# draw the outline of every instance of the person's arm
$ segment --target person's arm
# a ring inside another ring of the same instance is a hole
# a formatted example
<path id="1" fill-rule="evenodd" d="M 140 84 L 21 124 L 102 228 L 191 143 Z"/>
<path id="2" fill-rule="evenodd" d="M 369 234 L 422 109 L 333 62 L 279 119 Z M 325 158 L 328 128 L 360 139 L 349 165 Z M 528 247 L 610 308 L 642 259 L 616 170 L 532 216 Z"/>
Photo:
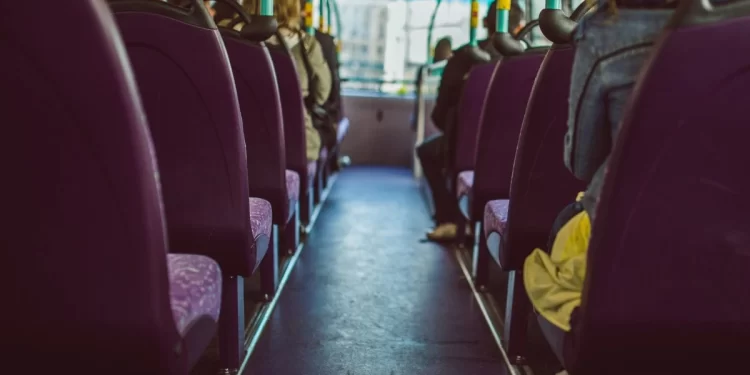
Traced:
<path id="1" fill-rule="evenodd" d="M 340 84 L 338 55 L 335 40 L 332 36 L 325 34 L 327 37 L 327 42 L 328 46 L 323 46 L 324 53 L 326 54 L 326 60 L 329 65 L 332 81 L 331 92 L 326 105 L 328 109 L 336 118 L 340 117 L 340 93 L 341 89 Z"/>
<path id="2" fill-rule="evenodd" d="M 308 59 L 310 63 L 313 75 L 317 77 L 317 83 L 316 92 L 312 93 L 319 105 L 323 105 L 328 99 L 331 92 L 332 84 L 332 77 L 329 67 L 324 58 L 320 44 L 314 37 L 308 38 L 310 45 L 307 51 L 308 55 Z"/>
<path id="3" fill-rule="evenodd" d="M 605 160 L 611 147 L 610 129 L 607 123 L 606 112 L 606 94 L 604 76 L 600 70 L 600 64 L 597 63 L 598 57 L 591 48 L 591 44 L 586 39 L 584 34 L 577 43 L 571 78 L 568 117 L 568 130 L 565 137 L 564 158 L 565 164 L 575 177 L 586 182 L 590 181 L 596 172 Z"/>
<path id="4" fill-rule="evenodd" d="M 447 123 L 450 119 L 450 112 L 459 104 L 462 93 L 462 89 L 465 78 L 472 66 L 471 60 L 465 51 L 459 50 L 446 64 L 441 79 L 431 118 L 437 128 L 445 132 L 447 127 Z"/>

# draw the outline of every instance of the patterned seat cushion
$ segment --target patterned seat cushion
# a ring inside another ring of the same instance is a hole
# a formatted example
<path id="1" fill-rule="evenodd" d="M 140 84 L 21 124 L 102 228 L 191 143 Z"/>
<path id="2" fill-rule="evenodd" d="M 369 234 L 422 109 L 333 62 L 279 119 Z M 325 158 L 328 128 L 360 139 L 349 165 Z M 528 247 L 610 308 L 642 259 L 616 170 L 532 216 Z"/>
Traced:
<path id="1" fill-rule="evenodd" d="M 473 186 L 474 178 L 474 171 L 464 171 L 459 173 L 457 180 L 457 189 L 456 187 L 457 199 L 465 195 L 468 196 L 470 193 Z"/>
<path id="2" fill-rule="evenodd" d="M 249 197 L 250 207 L 250 212 L 251 228 L 255 239 L 259 238 L 262 235 L 267 235 L 270 239 L 272 228 L 272 210 L 271 205 L 268 201 L 258 198 Z"/>
<path id="3" fill-rule="evenodd" d="M 287 196 L 289 200 L 295 202 L 299 200 L 300 188 L 300 179 L 299 174 L 293 171 L 286 170 L 286 186 Z"/>
<path id="4" fill-rule="evenodd" d="M 485 237 L 489 236 L 490 233 L 495 232 L 502 235 L 505 230 L 507 222 L 509 200 L 494 200 L 486 203 L 484 214 L 484 225 Z"/>
<path id="5" fill-rule="evenodd" d="M 313 162 L 308 162 L 307 167 L 308 184 L 308 188 L 311 188 L 313 185 L 315 177 L 317 170 L 317 165 L 315 161 L 311 161 Z"/>
<path id="6" fill-rule="evenodd" d="M 188 328 L 201 317 L 208 317 L 218 323 L 221 303 L 222 279 L 221 270 L 216 262 L 206 256 L 186 254 L 168 254 L 167 259 L 170 287 L 170 302 L 174 320 L 179 333 L 184 337 L 187 333 Z"/>

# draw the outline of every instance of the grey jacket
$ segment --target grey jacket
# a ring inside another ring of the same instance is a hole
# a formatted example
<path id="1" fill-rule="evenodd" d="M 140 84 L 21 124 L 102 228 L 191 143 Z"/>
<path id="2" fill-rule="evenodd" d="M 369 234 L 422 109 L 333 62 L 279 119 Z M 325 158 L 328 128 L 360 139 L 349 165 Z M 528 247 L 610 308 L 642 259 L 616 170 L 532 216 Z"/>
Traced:
<path id="1" fill-rule="evenodd" d="M 615 143 L 620 123 L 626 110 L 626 106 L 641 68 L 651 51 L 655 39 L 661 32 L 673 10 L 647 10 L 619 9 L 616 15 L 600 12 L 590 13 L 580 22 L 576 34 L 576 50 L 573 67 L 569 100 L 568 130 L 565 137 L 564 160 L 566 166 L 577 178 L 589 183 L 583 203 L 586 210 L 593 220 L 602 184 L 605 176 L 608 157 Z"/>

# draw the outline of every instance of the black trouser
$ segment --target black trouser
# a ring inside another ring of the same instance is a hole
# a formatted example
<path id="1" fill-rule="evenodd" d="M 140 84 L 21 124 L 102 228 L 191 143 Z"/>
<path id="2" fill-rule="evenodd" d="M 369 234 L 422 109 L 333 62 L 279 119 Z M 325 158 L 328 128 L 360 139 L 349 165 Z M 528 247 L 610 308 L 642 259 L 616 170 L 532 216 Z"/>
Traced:
<path id="1" fill-rule="evenodd" d="M 558 358 L 563 363 L 559 364 L 564 367 L 564 363 L 568 363 L 568 357 L 575 353 L 577 343 L 576 338 L 580 335 L 579 308 L 577 307 L 572 311 L 570 319 L 571 331 L 566 333 L 561 333 L 563 340 L 558 342 L 549 342 Z M 545 251 L 551 253 L 553 245 L 557 235 L 564 225 L 566 224 L 574 217 L 584 210 L 582 202 L 575 202 L 568 205 L 559 213 L 552 226 L 550 236 Z"/>
<path id="2" fill-rule="evenodd" d="M 435 209 L 435 219 L 438 225 L 446 223 L 455 223 L 461 214 L 458 208 L 457 200 L 447 188 L 446 179 L 444 174 L 446 157 L 446 147 L 444 146 L 445 138 L 442 134 L 436 134 L 426 139 L 417 147 L 416 151 L 421 163 L 423 173 L 432 193 L 433 202 Z"/>

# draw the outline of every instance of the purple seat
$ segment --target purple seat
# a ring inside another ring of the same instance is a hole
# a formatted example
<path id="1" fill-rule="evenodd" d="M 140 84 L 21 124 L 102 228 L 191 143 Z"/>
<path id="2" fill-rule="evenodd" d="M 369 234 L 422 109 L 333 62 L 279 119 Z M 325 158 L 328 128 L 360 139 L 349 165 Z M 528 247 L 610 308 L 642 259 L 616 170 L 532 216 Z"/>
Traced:
<path id="1" fill-rule="evenodd" d="M 246 144 L 248 153 L 249 195 L 270 201 L 273 210 L 274 238 L 279 237 L 278 248 L 270 254 L 274 259 L 274 264 L 278 264 L 278 250 L 286 252 L 296 248 L 299 242 L 299 223 L 297 209 L 300 191 L 288 191 L 287 186 L 295 184 L 288 180 L 294 176 L 287 174 L 284 126 L 278 87 L 274 66 L 265 43 L 246 40 L 251 36 L 258 40 L 264 40 L 272 30 L 263 30 L 262 22 L 257 22 L 258 28 L 251 31 L 251 26 L 245 26 L 242 34 L 230 28 L 219 28 L 231 62 L 241 110 L 243 115 Z M 270 298 L 275 287 L 264 293 Z"/>
<path id="2" fill-rule="evenodd" d="M 277 276 L 273 257 L 263 258 L 271 241 L 264 233 L 257 234 L 252 231 L 245 138 L 238 100 L 230 65 L 219 33 L 202 3 L 196 1 L 192 10 L 186 10 L 168 3 L 146 0 L 110 1 L 134 69 L 153 139 L 162 183 L 170 247 L 179 251 L 206 255 L 218 261 L 224 273 L 222 316 L 220 323 L 220 347 L 222 368 L 239 369 L 244 341 L 243 292 L 243 277 L 249 277 L 260 266 L 263 293 L 273 293 Z"/>
<path id="3" fill-rule="evenodd" d="M 528 102 L 515 156 L 510 191 L 510 206 L 505 206 L 506 224 L 501 231 L 491 229 L 497 222 L 485 215 L 484 228 L 486 240 L 480 242 L 477 252 L 478 260 L 475 271 L 476 284 L 486 285 L 490 256 L 506 271 L 514 272 L 520 269 L 526 256 L 535 248 L 545 248 L 555 218 L 566 205 L 573 202 L 577 192 L 585 190 L 585 184 L 575 179 L 562 162 L 563 141 L 567 128 L 568 97 L 573 56 L 573 48 L 567 45 L 555 45 L 548 51 L 540 68 Z M 506 327 L 512 328 L 506 334 L 506 349 L 518 356 L 525 356 L 520 351 L 526 341 L 525 328 L 528 321 L 528 304 L 520 278 L 510 278 L 509 290 L 522 288 L 516 292 L 507 294 L 512 297 Z"/>
<path id="4" fill-rule="evenodd" d="M 273 224 L 271 219 L 272 215 L 272 205 L 267 201 L 259 198 L 249 197 L 250 215 L 250 220 L 252 229 L 257 243 L 268 240 L 271 236 Z"/>
<path id="5" fill-rule="evenodd" d="M 185 254 L 168 254 L 167 259 L 170 283 L 170 304 L 178 330 L 183 337 L 187 336 L 193 325 L 203 318 L 207 318 L 214 322 L 218 322 L 221 303 L 221 271 L 217 263 L 206 256 Z"/>
<path id="6" fill-rule="evenodd" d="M 747 344 L 750 339 L 750 290 L 747 286 L 750 263 L 748 252 L 750 245 L 750 177 L 746 172 L 750 159 L 748 148 L 747 104 L 750 99 L 750 48 L 726 49 L 726 43 L 750 32 L 750 4 L 744 2 L 704 9 L 702 1 L 684 1 L 655 47 L 652 58 L 647 62 L 632 97 L 612 153 L 597 210 L 588 254 L 586 283 L 573 332 L 565 338 L 562 356 L 571 373 L 585 375 L 596 374 L 669 373 L 731 373 L 746 365 Z"/>
<path id="7" fill-rule="evenodd" d="M 565 166 L 562 159 L 564 138 L 567 129 L 568 97 L 573 56 L 573 48 L 567 45 L 555 45 L 547 53 L 538 74 L 528 103 L 516 152 L 510 191 L 510 207 L 507 237 L 503 238 L 503 245 L 493 252 L 499 254 L 495 260 L 506 271 L 521 269 L 525 257 L 535 248 L 546 245 L 553 222 L 563 208 L 574 201 L 577 193 L 585 189 L 585 184 L 574 178 Z"/>
<path id="8" fill-rule="evenodd" d="M 19 328 L 4 330 L 3 339 L 10 349 L 2 364 L 10 369 L 36 366 L 32 361 L 43 361 L 62 371 L 108 374 L 187 374 L 214 335 L 218 322 L 223 278 L 216 262 L 204 256 L 168 254 L 165 220 L 153 147 L 131 68 L 113 18 L 103 1 L 49 2 L 31 1 L 0 3 L 0 90 L 3 100 L 0 123 L 5 124 L 2 140 L 0 166 L 14 181 L 2 185 L 3 203 L 3 214 L 10 218 L 3 225 L 3 249 L 0 261 L 10 272 L 5 272 L 2 320 Z M 26 19 L 11 14 L 32 14 L 45 28 L 29 28 Z"/>
<path id="9" fill-rule="evenodd" d="M 483 104 L 486 100 L 495 71 L 495 67 L 500 62 L 491 62 L 474 67 L 470 72 L 466 81 L 459 106 L 459 117 L 456 136 L 456 146 L 453 165 L 454 174 L 450 183 L 455 189 L 459 202 L 467 197 L 471 190 L 471 186 L 465 186 L 461 187 L 460 174 L 466 171 L 473 171 L 477 144 L 477 135 L 479 131 L 480 120 Z"/>
<path id="10" fill-rule="evenodd" d="M 470 223 L 481 223 L 485 205 L 492 200 L 509 198 L 510 183 L 518 137 L 530 92 L 543 57 L 544 48 L 530 49 L 522 55 L 504 58 L 496 65 L 489 91 L 482 108 L 477 142 L 474 183 L 468 200 L 461 202 L 462 211 L 466 211 Z"/>
<path id="11" fill-rule="evenodd" d="M 313 196 L 312 181 L 308 176 L 308 161 L 306 155 L 306 140 L 304 122 L 304 105 L 302 100 L 300 84 L 297 77 L 296 68 L 288 51 L 283 46 L 273 46 L 269 45 L 268 48 L 276 74 L 283 116 L 286 159 L 286 169 L 296 172 L 300 179 L 300 186 L 307 189 L 300 192 L 299 202 L 300 206 L 299 216 L 303 224 L 309 223 L 313 208 Z"/>
<path id="12" fill-rule="evenodd" d="M 286 155 L 284 137 L 283 119 L 275 71 L 266 44 L 244 40 L 236 30 L 222 27 L 220 31 L 230 60 L 242 114 L 247 151 L 250 195 L 270 201 L 274 213 L 273 223 L 283 229 L 294 215 L 297 202 L 290 199 L 291 195 L 299 196 L 299 192 L 288 192 L 286 188 Z"/>

